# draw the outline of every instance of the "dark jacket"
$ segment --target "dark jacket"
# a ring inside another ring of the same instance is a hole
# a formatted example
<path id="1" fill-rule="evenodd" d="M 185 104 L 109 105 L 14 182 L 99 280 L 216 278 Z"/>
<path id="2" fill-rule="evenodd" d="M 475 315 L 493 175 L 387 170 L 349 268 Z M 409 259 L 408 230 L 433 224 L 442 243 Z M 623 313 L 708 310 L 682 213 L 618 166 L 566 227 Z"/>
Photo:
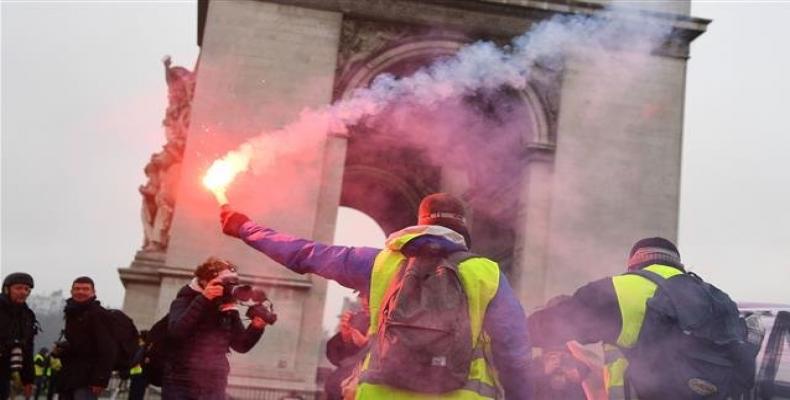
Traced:
<path id="1" fill-rule="evenodd" d="M 169 339 L 173 346 L 165 366 L 164 384 L 185 385 L 204 388 L 226 387 L 230 367 L 227 355 L 230 349 L 240 353 L 246 353 L 257 343 L 263 333 L 263 329 L 257 329 L 250 325 L 245 329 L 237 311 L 220 312 L 218 304 L 207 299 L 199 292 L 187 285 L 180 290 L 170 307 L 168 331 Z"/>
<path id="2" fill-rule="evenodd" d="M 111 375 L 118 348 L 110 330 L 107 312 L 95 298 L 85 303 L 77 303 L 69 299 L 64 310 L 65 318 L 64 339 L 69 343 L 61 355 L 62 367 L 59 383 L 61 389 L 68 391 L 89 386 L 97 386 L 106 387 Z"/>
<path id="3" fill-rule="evenodd" d="M 14 341 L 18 341 L 22 348 L 23 354 L 23 368 L 21 371 L 21 376 L 22 382 L 26 384 L 33 383 L 34 377 L 33 357 L 34 337 L 38 330 L 38 325 L 36 321 L 35 315 L 26 304 L 13 304 L 5 294 L 0 294 L 0 379 L 10 380 L 9 353 Z"/>
<path id="4" fill-rule="evenodd" d="M 572 296 L 552 306 L 536 311 L 528 317 L 528 328 L 533 345 L 540 347 L 552 347 L 561 346 L 572 339 L 584 344 L 599 342 L 615 343 L 620 333 L 622 322 L 618 300 L 614 288 L 611 276 L 587 284 L 578 289 Z"/>
<path id="5" fill-rule="evenodd" d="M 570 340 L 575 340 L 583 344 L 599 342 L 615 344 L 620 334 L 622 326 L 622 317 L 618 298 L 613 283 L 612 277 L 605 277 L 587 284 L 578 289 L 572 296 L 551 306 L 537 311 L 530 315 L 528 319 L 528 328 L 533 344 L 538 347 L 551 347 L 562 346 Z M 683 266 L 663 261 L 660 265 L 664 265 L 676 268 L 683 271 Z M 646 262 L 636 267 L 642 268 L 655 264 L 655 262 Z"/>

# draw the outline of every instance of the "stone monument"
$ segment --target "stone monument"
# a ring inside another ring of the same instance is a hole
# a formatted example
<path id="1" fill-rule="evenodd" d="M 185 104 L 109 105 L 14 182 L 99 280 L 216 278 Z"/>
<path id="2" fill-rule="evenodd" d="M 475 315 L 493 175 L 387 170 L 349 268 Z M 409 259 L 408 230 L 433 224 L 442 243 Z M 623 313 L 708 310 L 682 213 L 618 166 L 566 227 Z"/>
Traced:
<path id="1" fill-rule="evenodd" d="M 566 293 L 590 279 L 622 271 L 630 243 L 645 235 L 677 236 L 685 71 L 691 41 L 704 32 L 709 21 L 689 16 L 689 1 L 630 3 L 671 27 L 672 36 L 661 48 L 648 56 L 651 74 L 616 96 L 599 99 L 588 88 L 595 86 L 617 87 L 621 78 L 615 71 L 593 71 L 584 59 L 567 59 L 559 66 L 539 67 L 524 90 L 501 89 L 464 98 L 464 107 L 477 109 L 482 119 L 505 127 L 493 133 L 511 149 L 507 154 L 479 153 L 492 136 L 469 125 L 468 143 L 460 151 L 490 162 L 444 163 L 425 149 L 400 140 L 397 111 L 351 128 L 348 134 L 329 134 L 300 157 L 281 161 L 272 172 L 240 176 L 228 193 L 233 204 L 259 222 L 299 236 L 331 243 L 338 206 L 352 207 L 373 217 L 387 234 L 413 223 L 420 197 L 434 191 L 451 191 L 470 202 L 473 250 L 498 260 L 528 311 L 555 294 Z M 210 162 L 249 138 L 293 121 L 305 107 L 317 108 L 345 98 L 383 72 L 403 77 L 480 39 L 502 44 L 555 15 L 595 15 L 605 12 L 606 1 L 502 0 L 262 0 L 258 1 L 199 1 L 198 42 L 202 48 L 196 74 L 166 65 L 171 96 L 165 123 L 169 141 L 145 169 L 150 182 L 141 187 L 146 242 L 130 267 L 119 270 L 126 289 L 125 310 L 144 328 L 161 317 L 195 265 L 211 254 L 236 261 L 245 280 L 267 289 L 281 318 L 250 354 L 234 356 L 230 391 L 242 397 L 250 390 L 315 391 L 315 376 L 320 357 L 321 321 L 326 284 L 321 278 L 293 274 L 239 242 L 223 237 L 218 228 L 217 203 L 199 183 Z"/>

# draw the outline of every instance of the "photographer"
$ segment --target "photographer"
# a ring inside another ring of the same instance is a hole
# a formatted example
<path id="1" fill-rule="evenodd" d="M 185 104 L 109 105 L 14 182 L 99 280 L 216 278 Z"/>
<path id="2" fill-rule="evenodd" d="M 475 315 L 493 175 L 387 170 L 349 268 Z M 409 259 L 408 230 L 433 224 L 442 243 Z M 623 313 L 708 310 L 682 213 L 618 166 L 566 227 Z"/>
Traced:
<path id="1" fill-rule="evenodd" d="M 10 384 L 12 372 L 19 372 L 24 386 L 24 397 L 31 397 L 34 379 L 33 354 L 34 336 L 37 332 L 37 322 L 34 314 L 27 305 L 26 301 L 34 285 L 32 276 L 25 273 L 11 273 L 4 279 L 0 296 L 0 400 L 6 400 L 10 394 Z"/>
<path id="2" fill-rule="evenodd" d="M 227 355 L 230 349 L 242 353 L 249 351 L 259 340 L 267 323 L 262 316 L 253 315 L 249 326 L 244 329 L 237 307 L 237 299 L 229 295 L 227 282 L 238 282 L 236 268 L 228 262 L 212 257 L 197 267 L 194 278 L 178 292 L 176 299 L 171 303 L 168 326 L 168 334 L 173 347 L 165 364 L 162 399 L 198 399 L 205 400 L 224 399 L 230 367 Z"/>

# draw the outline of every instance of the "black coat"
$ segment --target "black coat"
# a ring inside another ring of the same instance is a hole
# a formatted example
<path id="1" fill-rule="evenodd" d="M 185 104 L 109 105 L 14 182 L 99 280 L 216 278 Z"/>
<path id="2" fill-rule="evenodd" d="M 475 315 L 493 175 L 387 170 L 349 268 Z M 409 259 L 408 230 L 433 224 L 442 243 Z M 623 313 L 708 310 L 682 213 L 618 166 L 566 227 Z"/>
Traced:
<path id="1" fill-rule="evenodd" d="M 20 343 L 23 351 L 23 368 L 20 375 L 23 383 L 28 384 L 34 381 L 33 353 L 34 337 L 38 330 L 38 326 L 36 320 L 35 315 L 26 304 L 17 305 L 12 303 L 5 294 L 0 294 L 0 379 L 10 380 L 9 352 L 13 342 L 17 339 Z"/>
<path id="2" fill-rule="evenodd" d="M 78 304 L 69 299 L 64 310 L 65 316 L 65 333 L 64 338 L 68 342 L 68 346 L 61 356 L 62 366 L 59 383 L 61 389 L 67 391 L 89 386 L 97 386 L 106 387 L 110 378 L 118 349 L 117 344 L 111 333 L 108 320 L 108 313 L 95 299 L 83 304 Z"/>
<path id="3" fill-rule="evenodd" d="M 227 355 L 231 349 L 241 353 L 246 353 L 257 343 L 263 333 L 263 329 L 257 329 L 250 325 L 245 329 L 237 311 L 220 312 L 218 304 L 209 300 L 187 285 L 180 290 L 170 307 L 168 329 L 169 340 L 173 345 L 165 365 L 164 384 L 187 385 L 192 387 L 211 388 L 226 387 L 230 367 Z"/>

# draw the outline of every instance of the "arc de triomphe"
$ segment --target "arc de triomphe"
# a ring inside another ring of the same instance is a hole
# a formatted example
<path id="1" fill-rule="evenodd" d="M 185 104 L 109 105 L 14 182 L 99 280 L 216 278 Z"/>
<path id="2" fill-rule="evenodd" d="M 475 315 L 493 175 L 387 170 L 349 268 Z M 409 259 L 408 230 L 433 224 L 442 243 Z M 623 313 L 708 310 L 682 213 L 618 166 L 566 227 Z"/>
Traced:
<path id="1" fill-rule="evenodd" d="M 517 122 L 501 133 L 514 153 L 480 166 L 476 163 L 446 165 L 398 139 L 386 118 L 343 135 L 328 135 L 308 158 L 283 162 L 270 174 L 240 176 L 230 194 L 234 205 L 261 223 L 301 236 L 331 243 L 338 206 L 352 207 L 373 217 L 387 234 L 412 223 L 420 197 L 438 190 L 454 192 L 470 201 L 474 251 L 498 260 L 528 311 L 555 294 L 569 292 L 586 281 L 622 270 L 629 245 L 637 238 L 647 235 L 677 236 L 685 74 L 690 42 L 704 31 L 708 21 L 689 16 L 689 1 L 644 3 L 653 17 L 673 27 L 672 41 L 649 56 L 651 74 L 614 99 L 593 97 L 589 86 L 618 86 L 620 76 L 592 71 L 582 61 L 567 60 L 561 68 L 544 68 L 533 75 L 525 91 L 506 90 L 469 99 L 495 120 L 504 108 Z M 294 274 L 219 232 L 216 202 L 198 183 L 209 162 L 262 130 L 273 129 L 295 119 L 304 107 L 319 107 L 344 98 L 356 88 L 366 87 L 380 72 L 404 76 L 433 61 L 453 54 L 463 45 L 482 39 L 504 44 L 536 23 L 557 14 L 592 15 L 603 12 L 604 1 L 466 0 L 264 0 L 258 1 L 199 1 L 198 41 L 202 49 L 195 72 L 169 69 L 171 103 L 165 123 L 170 144 L 152 161 L 147 194 L 149 239 L 130 266 L 119 271 L 126 290 L 124 308 L 143 329 L 165 314 L 177 290 L 189 279 L 193 267 L 210 255 L 226 257 L 239 264 L 244 279 L 266 287 L 282 318 L 250 354 L 233 356 L 232 386 L 314 390 L 321 337 L 321 321 L 326 285 L 322 279 Z M 490 175 L 507 173 L 507 180 L 490 180 Z M 485 141 L 470 131 L 469 143 Z M 299 200 L 287 197 L 299 187 Z M 595 117 L 585 111 L 595 102 Z M 310 173 L 290 173 L 304 169 L 309 164 Z"/>

